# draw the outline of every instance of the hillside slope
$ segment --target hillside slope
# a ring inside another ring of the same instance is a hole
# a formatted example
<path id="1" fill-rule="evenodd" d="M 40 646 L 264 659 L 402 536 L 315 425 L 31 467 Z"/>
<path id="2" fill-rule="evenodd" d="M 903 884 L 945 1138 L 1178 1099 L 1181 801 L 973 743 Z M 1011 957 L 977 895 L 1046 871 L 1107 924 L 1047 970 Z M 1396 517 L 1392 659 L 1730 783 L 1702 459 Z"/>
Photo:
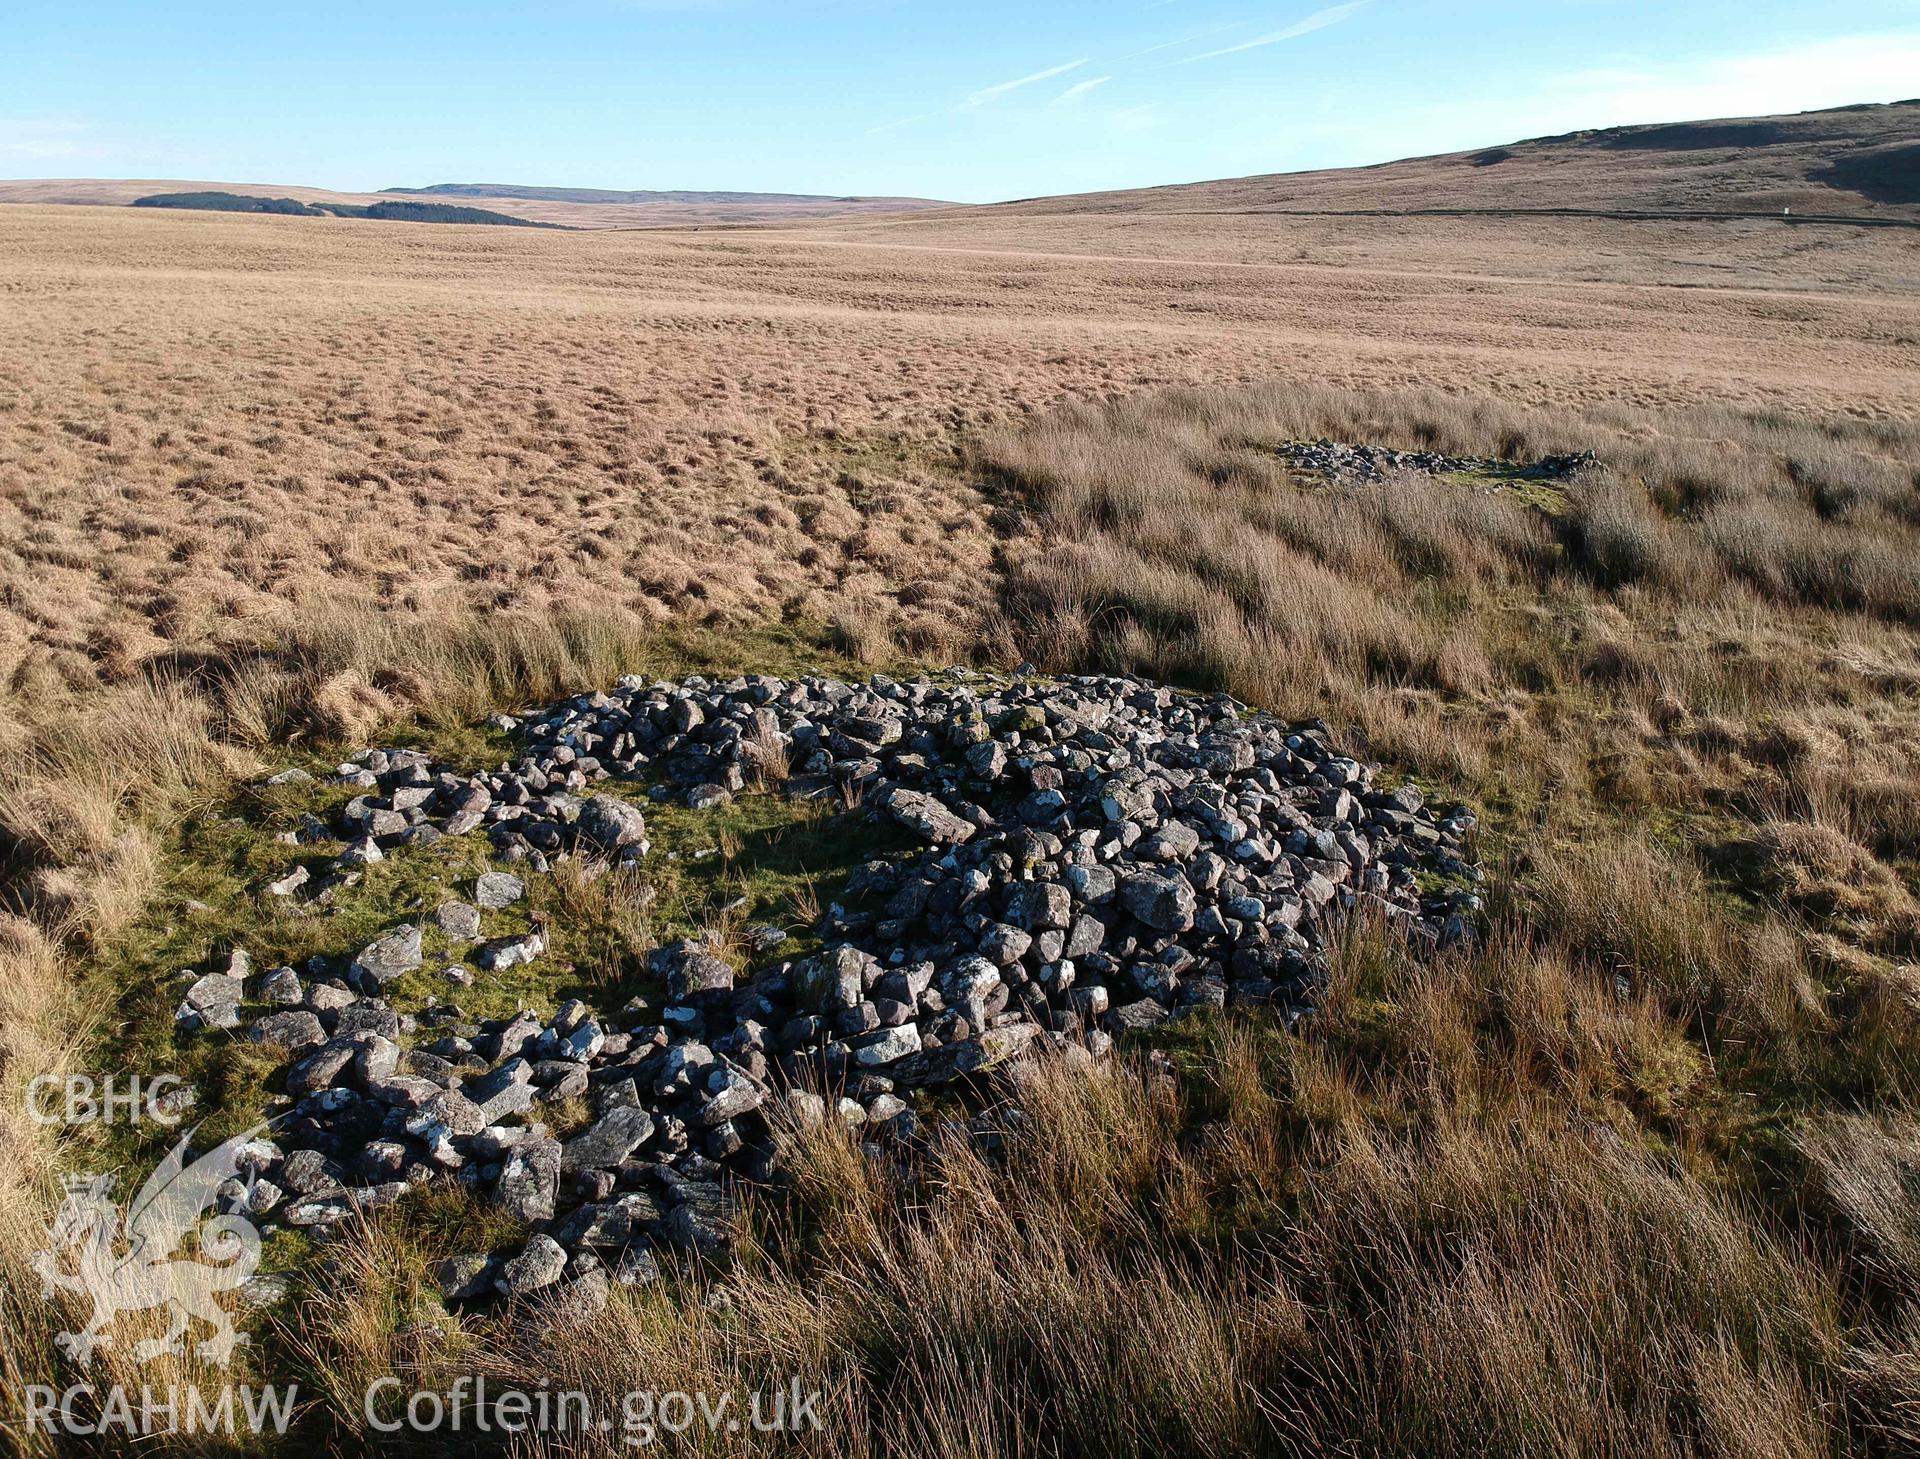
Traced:
<path id="1" fill-rule="evenodd" d="M 1009 203 L 1003 211 L 1054 213 L 1281 211 L 1298 212 L 1573 209 L 1585 211 L 1802 213 L 1920 220 L 1920 100 L 1789 115 L 1608 128 L 1516 142 L 1509 145 L 1347 169 L 1270 175 Z"/>

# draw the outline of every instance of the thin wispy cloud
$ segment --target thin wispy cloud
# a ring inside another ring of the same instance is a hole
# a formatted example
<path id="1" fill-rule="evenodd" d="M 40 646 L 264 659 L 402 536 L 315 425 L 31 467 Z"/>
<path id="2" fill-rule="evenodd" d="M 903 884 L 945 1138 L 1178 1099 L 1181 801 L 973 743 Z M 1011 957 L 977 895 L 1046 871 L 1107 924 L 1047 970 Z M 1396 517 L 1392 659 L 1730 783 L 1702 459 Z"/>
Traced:
<path id="1" fill-rule="evenodd" d="M 865 135 L 873 136 L 882 134 L 923 121 L 930 120 L 945 113 L 939 112 L 930 112 L 917 114 L 887 122 L 866 129 Z"/>
<path id="2" fill-rule="evenodd" d="M 969 94 L 960 104 L 959 109 L 971 109 L 988 103 L 1014 91 L 1078 69 L 1089 63 L 1086 57 L 1055 66 L 1018 78 L 980 89 Z"/>
<path id="3" fill-rule="evenodd" d="M 1060 93 L 1050 104 L 1055 106 L 1076 104 L 1085 98 L 1089 93 L 1113 79 L 1111 74 L 1078 82 Z"/>
<path id="4" fill-rule="evenodd" d="M 1366 7 L 1372 0 L 1350 0 L 1350 2 L 1321 9 L 1288 27 L 1234 45 L 1212 50 L 1169 63 L 1160 69 L 1186 65 L 1230 55 L 1295 39 L 1340 23 Z"/>
<path id="5" fill-rule="evenodd" d="M 1024 76 L 973 91 L 951 107 L 904 117 L 868 128 L 865 135 L 874 136 L 942 116 L 974 110 L 989 104 L 1010 93 L 1076 70 L 1089 64 L 1085 57 Z M 1068 88 L 1070 94 L 1077 88 Z"/>
<path id="6" fill-rule="evenodd" d="M 908 116 L 866 128 L 865 136 L 875 136 L 943 116 L 976 110 L 1020 90 L 1078 70 L 1090 64 L 1090 58 L 1083 57 L 972 91 L 951 107 Z M 1320 9 L 1292 25 L 1236 44 L 1208 51 L 1159 66 L 1147 67 L 1149 71 L 1194 63 L 1286 41 L 1339 23 L 1370 4 L 1372 0 L 1348 0 L 1341 4 Z M 1106 64 L 1113 65 L 1184 46 L 1209 37 L 1246 28 L 1248 21 L 1214 26 L 1186 36 L 1122 54 Z M 1049 101 L 1048 107 L 1074 106 L 1115 77 L 1111 73 L 1074 83 Z M 1146 8 L 1155 9 L 1172 0 L 1162 0 Z"/>
<path id="7" fill-rule="evenodd" d="M 83 122 L 61 119 L 0 119 L 0 160 L 38 163 L 60 158 L 87 156 L 90 149 L 89 127 Z"/>
<path id="8" fill-rule="evenodd" d="M 1114 64 L 1161 52 L 1232 31 L 1247 29 L 1249 22 L 1237 21 L 1211 27 L 1170 41 L 1163 42 L 1126 53 L 1113 59 Z"/>

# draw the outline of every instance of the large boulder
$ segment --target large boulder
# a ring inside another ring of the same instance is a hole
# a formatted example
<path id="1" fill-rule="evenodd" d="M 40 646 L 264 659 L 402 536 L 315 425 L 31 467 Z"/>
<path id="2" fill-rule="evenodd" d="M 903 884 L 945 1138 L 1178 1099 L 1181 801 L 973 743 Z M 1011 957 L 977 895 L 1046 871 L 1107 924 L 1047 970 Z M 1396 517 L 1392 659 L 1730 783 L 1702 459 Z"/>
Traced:
<path id="1" fill-rule="evenodd" d="M 609 855 L 643 844 L 646 838 L 645 818 L 638 807 L 612 796 L 601 794 L 589 798 L 581 808 L 576 828 L 583 842 L 591 849 Z"/>

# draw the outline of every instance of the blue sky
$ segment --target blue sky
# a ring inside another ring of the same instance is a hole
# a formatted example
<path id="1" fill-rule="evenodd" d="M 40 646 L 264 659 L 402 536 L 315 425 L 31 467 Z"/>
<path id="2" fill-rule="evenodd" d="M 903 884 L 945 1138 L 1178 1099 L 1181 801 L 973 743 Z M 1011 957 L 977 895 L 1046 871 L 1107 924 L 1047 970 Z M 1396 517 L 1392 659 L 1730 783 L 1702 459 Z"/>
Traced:
<path id="1" fill-rule="evenodd" d="M 1911 0 L 1406 0 L 1076 0 L 1038 5 L 992 0 L 594 0 L 306 5 L 10 0 L 0 12 L 0 177 L 151 177 L 299 183 L 357 190 L 452 181 L 916 195 L 971 201 L 1372 162 L 1599 125 L 1803 109 L 1920 94 L 1920 8 Z"/>

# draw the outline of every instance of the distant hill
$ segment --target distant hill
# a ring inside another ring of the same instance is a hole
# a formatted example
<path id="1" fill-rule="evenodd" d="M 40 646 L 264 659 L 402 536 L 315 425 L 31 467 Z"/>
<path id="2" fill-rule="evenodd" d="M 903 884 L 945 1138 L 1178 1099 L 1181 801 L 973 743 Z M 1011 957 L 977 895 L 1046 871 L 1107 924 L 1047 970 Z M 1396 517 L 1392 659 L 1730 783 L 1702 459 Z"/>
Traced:
<path id="1" fill-rule="evenodd" d="M 658 204 L 729 205 L 837 204 L 870 206 L 889 205 L 904 210 L 948 205 L 915 198 L 871 198 L 805 194 L 727 191 L 620 190 L 481 183 L 443 183 L 419 188 L 386 188 L 382 193 L 411 196 L 443 196 L 593 204 L 643 205 Z"/>
<path id="2" fill-rule="evenodd" d="M 1026 213 L 1293 212 L 1371 213 L 1561 211 L 1573 212 L 1805 214 L 1920 221 L 1920 100 L 1777 116 L 1616 127 L 1526 140 L 1495 147 L 1346 169 L 1278 174 L 1016 202 L 995 209 Z"/>
<path id="3" fill-rule="evenodd" d="M 955 205 L 908 198 L 835 198 L 822 195 L 731 192 L 641 192 L 481 184 L 443 184 L 430 188 L 355 193 L 292 185 L 172 180 L 43 179 L 0 182 L 0 202 L 128 206 L 150 196 L 215 193 L 339 211 L 343 208 L 378 209 L 457 205 L 428 201 L 437 198 L 486 200 L 486 211 L 504 218 L 582 229 L 718 226 L 796 222 L 893 212 L 915 212 Z"/>
<path id="4" fill-rule="evenodd" d="M 271 198 L 217 191 L 197 191 L 149 195 L 134 199 L 131 206 L 140 207 L 324 217 L 335 216 L 380 221 L 490 225 L 551 228 L 562 226 L 469 207 L 406 201 L 384 201 L 363 205 L 327 202 L 309 204 L 287 197 Z"/>
<path id="5" fill-rule="evenodd" d="M 508 215 L 499 212 L 463 206 L 403 201 L 382 201 L 363 206 L 340 204 L 319 204 L 324 210 L 343 216 L 385 221 L 503 225 L 542 228 L 558 228 L 564 225 Z"/>
<path id="6" fill-rule="evenodd" d="M 1583 131 L 1364 167 L 1278 174 L 1018 201 L 981 209 L 914 199 L 723 191 L 646 191 L 453 182 L 359 194 L 283 185 L 75 180 L 0 182 L 0 202 L 162 205 L 145 200 L 158 193 L 215 194 L 260 201 L 245 210 L 283 212 L 297 205 L 368 217 L 421 216 L 391 210 L 448 207 L 429 198 L 485 199 L 491 205 L 463 221 L 532 222 L 593 229 L 803 223 L 894 214 L 878 226 L 916 226 L 941 209 L 950 217 L 1259 213 L 1352 215 L 1557 213 L 1612 216 L 1807 215 L 1900 225 L 1920 224 L 1920 100 L 1777 116 L 1663 123 Z"/>
<path id="7" fill-rule="evenodd" d="M 135 198 L 130 206 L 142 207 L 306 216 L 328 216 L 320 209 L 287 197 L 262 197 L 218 191 L 198 191 L 151 195 Z"/>

